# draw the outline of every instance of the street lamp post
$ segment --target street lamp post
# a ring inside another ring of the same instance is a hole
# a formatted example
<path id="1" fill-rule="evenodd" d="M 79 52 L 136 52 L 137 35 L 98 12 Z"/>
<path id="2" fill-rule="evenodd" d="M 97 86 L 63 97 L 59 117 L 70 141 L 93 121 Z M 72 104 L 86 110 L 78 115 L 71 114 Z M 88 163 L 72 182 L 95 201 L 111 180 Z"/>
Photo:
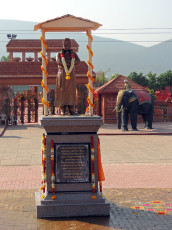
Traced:
<path id="1" fill-rule="evenodd" d="M 18 34 L 7 34 L 7 38 L 11 40 L 12 40 L 16 39 L 17 35 Z"/>
<path id="2" fill-rule="evenodd" d="M 18 34 L 7 34 L 7 38 L 11 40 L 12 40 L 16 39 L 17 35 Z M 13 61 L 13 54 L 14 53 L 10 52 L 10 61 Z"/>

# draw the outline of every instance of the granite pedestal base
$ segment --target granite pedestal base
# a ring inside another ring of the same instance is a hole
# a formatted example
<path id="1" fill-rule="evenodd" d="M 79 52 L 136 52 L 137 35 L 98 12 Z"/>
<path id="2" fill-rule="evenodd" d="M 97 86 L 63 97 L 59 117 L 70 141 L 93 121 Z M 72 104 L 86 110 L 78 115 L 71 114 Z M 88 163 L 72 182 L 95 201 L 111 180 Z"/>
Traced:
<path id="1" fill-rule="evenodd" d="M 44 194 L 45 198 L 41 199 L 41 193 L 36 191 L 35 197 L 36 201 L 37 213 L 37 218 L 64 217 L 95 216 L 110 216 L 110 204 L 106 199 L 100 195 L 98 187 L 98 137 L 97 132 L 102 123 L 101 117 L 95 116 L 57 116 L 49 117 L 50 116 L 41 118 L 41 123 L 46 132 L 46 181 L 46 191 Z M 52 140 L 54 144 L 54 149 L 55 181 L 55 192 L 56 200 L 51 199 L 52 195 L 51 178 L 52 169 L 51 154 L 51 144 Z M 94 166 L 91 158 L 91 150 L 94 146 Z M 95 193 L 93 193 L 93 183 L 95 187 Z M 93 174 L 93 167 L 94 169 L 94 177 Z"/>
<path id="2" fill-rule="evenodd" d="M 72 217 L 93 216 L 109 216 L 110 214 L 110 205 L 108 201 L 107 201 L 105 197 L 101 197 L 99 193 L 96 193 L 96 194 L 97 199 L 92 199 L 91 197 L 96 195 L 90 192 L 73 192 L 67 193 L 65 192 L 56 194 L 56 199 L 54 200 L 51 199 L 51 195 L 47 195 L 45 199 L 41 200 L 40 196 L 41 197 L 39 192 L 36 192 L 35 196 L 36 200 L 37 212 L 37 218 L 45 218 L 66 217 Z"/>

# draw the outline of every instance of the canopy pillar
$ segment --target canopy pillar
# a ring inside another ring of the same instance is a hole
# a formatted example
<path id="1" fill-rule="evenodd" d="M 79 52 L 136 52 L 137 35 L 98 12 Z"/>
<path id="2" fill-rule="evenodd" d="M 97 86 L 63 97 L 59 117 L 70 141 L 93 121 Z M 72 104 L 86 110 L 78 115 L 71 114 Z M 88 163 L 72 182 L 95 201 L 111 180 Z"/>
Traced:
<path id="1" fill-rule="evenodd" d="M 91 29 L 89 29 L 87 30 L 88 42 L 88 48 L 89 46 L 88 53 L 88 71 L 90 76 L 89 81 L 89 88 L 90 88 L 93 89 L 93 81 L 91 80 L 92 78 L 92 71 L 93 73 L 92 69 L 93 71 L 92 67 L 93 69 L 92 60 L 92 53 L 89 51 L 92 51 L 92 42 Z M 89 115 L 91 115 L 92 117 L 93 113 L 93 92 L 89 89 L 89 93 L 88 94 L 90 102 L 89 105 Z"/>
<path id="2" fill-rule="evenodd" d="M 47 89 L 47 83 L 46 68 L 46 62 L 45 58 L 42 58 L 42 68 L 43 66 L 42 70 L 43 82 L 42 82 L 44 87 L 43 88 L 43 96 L 42 100 L 44 108 L 44 115 L 47 116 L 48 114 L 48 105 L 47 96 L 47 92 L 46 87 Z M 43 39 L 42 43 L 42 56 L 45 57 L 46 57 L 46 47 L 45 43 L 43 43 L 44 40 L 45 42 L 45 30 L 41 30 L 42 38 Z"/>

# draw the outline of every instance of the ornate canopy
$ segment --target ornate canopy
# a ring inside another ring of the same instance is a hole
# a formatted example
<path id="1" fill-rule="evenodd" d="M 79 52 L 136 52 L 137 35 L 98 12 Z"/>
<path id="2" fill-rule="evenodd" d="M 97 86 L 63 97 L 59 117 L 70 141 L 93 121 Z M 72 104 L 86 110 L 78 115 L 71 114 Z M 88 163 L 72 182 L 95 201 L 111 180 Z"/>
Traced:
<path id="1" fill-rule="evenodd" d="M 37 29 L 45 30 L 45 32 L 65 32 L 63 31 L 72 32 L 83 32 L 89 29 L 94 30 L 98 29 L 98 28 L 102 25 L 98 23 L 87 19 L 84 19 L 80 17 L 76 17 L 72 15 L 68 14 L 66 15 L 42 22 L 34 26 L 34 31 L 39 30 Z"/>
<path id="2" fill-rule="evenodd" d="M 93 91 L 94 93 L 93 85 L 93 81 L 92 72 L 94 67 L 92 64 L 92 58 L 93 54 L 92 49 L 92 42 L 93 38 L 91 35 L 91 31 L 97 29 L 102 25 L 100 24 L 87 19 L 85 19 L 68 14 L 66 15 L 42 22 L 34 26 L 34 31 L 41 29 L 42 34 L 41 38 L 42 44 L 42 49 L 41 53 L 42 59 L 42 64 L 41 68 L 43 72 L 43 79 L 41 84 L 43 88 L 43 96 L 42 101 L 44 105 L 44 115 L 48 116 L 48 111 L 47 92 L 48 92 L 47 83 L 48 72 L 46 70 L 47 61 L 46 57 L 46 53 L 47 45 L 45 41 L 45 33 L 48 32 L 86 32 L 86 34 L 88 38 L 88 43 L 87 47 L 88 51 L 88 57 L 87 61 L 88 67 L 88 73 L 87 71 L 88 81 L 89 81 L 87 86 L 89 90 L 89 95 L 87 99 L 89 106 L 86 111 L 89 111 L 89 115 L 93 115 L 93 106 L 94 108 L 93 99 Z"/>

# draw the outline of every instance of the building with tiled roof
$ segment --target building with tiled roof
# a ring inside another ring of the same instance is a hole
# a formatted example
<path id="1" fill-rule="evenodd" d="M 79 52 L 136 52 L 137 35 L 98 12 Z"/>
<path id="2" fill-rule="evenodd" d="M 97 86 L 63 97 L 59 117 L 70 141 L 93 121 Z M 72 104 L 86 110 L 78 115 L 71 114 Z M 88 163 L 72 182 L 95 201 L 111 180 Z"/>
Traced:
<path id="1" fill-rule="evenodd" d="M 96 90 L 95 92 L 99 94 L 109 94 L 113 93 L 117 94 L 120 89 L 124 89 L 124 80 L 128 80 L 130 84 L 131 84 L 133 89 L 138 90 L 144 90 L 145 92 L 145 88 L 139 85 L 128 78 L 122 75 L 119 75 L 113 79 L 97 89 Z"/>
<path id="2" fill-rule="evenodd" d="M 117 95 L 119 90 L 124 89 L 124 80 L 128 80 L 134 90 L 141 90 L 146 91 L 145 88 L 139 85 L 128 78 L 122 75 L 119 75 L 113 79 L 95 90 L 95 94 L 98 99 L 98 105 L 97 112 L 98 110 L 98 115 L 102 117 L 105 123 L 112 123 L 116 122 L 116 113 L 113 111 L 116 105 L 116 101 Z"/>
<path id="3" fill-rule="evenodd" d="M 38 61 L 38 53 L 42 50 L 41 45 L 41 40 L 39 39 L 14 39 L 9 42 L 6 47 L 7 47 L 7 52 L 11 53 L 10 54 L 10 61 L 13 61 L 13 53 L 22 53 L 22 61 L 25 61 L 26 54 L 27 52 L 31 52 L 34 53 L 34 60 L 37 61 Z M 50 62 L 51 58 L 51 53 L 56 53 L 62 50 L 63 44 L 62 46 L 63 39 L 48 39 L 46 40 L 47 48 L 47 58 Z M 77 42 L 73 39 L 71 39 L 71 50 L 72 48 L 74 52 L 78 52 L 79 46 Z"/>
<path id="4" fill-rule="evenodd" d="M 7 47 L 7 52 L 11 53 L 10 54 L 10 62 L 0 62 L 0 109 L 2 102 L 2 94 L 1 90 L 4 86 L 23 85 L 41 85 L 42 77 L 42 72 L 41 67 L 42 63 L 42 59 L 39 54 L 41 50 L 41 41 L 37 39 L 23 39 L 19 40 L 14 38 L 14 40 L 10 40 L 6 47 Z M 46 51 L 48 61 L 47 70 L 48 74 L 47 83 L 49 85 L 56 85 L 56 78 L 58 70 L 57 64 L 55 60 L 54 54 L 62 50 L 63 44 L 62 45 L 63 39 L 57 39 L 55 40 L 51 39 L 46 40 L 47 47 Z M 88 66 L 85 61 L 81 61 L 81 63 L 75 66 L 75 70 L 76 82 L 78 88 L 79 88 L 88 83 L 88 79 L 87 74 L 88 70 Z M 75 51 L 73 52 L 78 52 L 79 46 L 76 41 L 71 39 L 71 48 Z M 26 58 L 27 54 L 33 53 L 34 58 L 30 59 Z M 82 92 L 78 92 L 78 97 L 82 99 Z M 15 52 L 15 56 L 19 53 L 18 58 L 14 57 Z M 93 71 L 93 76 L 95 79 L 95 74 Z M 21 56 L 23 58 L 19 58 Z"/>
<path id="5" fill-rule="evenodd" d="M 0 62 L 0 85 L 40 85 L 42 78 L 41 63 L 41 58 L 38 58 L 38 55 L 41 50 L 41 41 L 37 39 L 32 39 L 28 40 L 24 39 L 19 40 L 15 39 L 10 41 L 7 45 L 7 50 L 10 54 L 10 62 Z M 62 39 L 50 40 L 46 39 L 47 47 L 47 55 L 48 63 L 47 67 L 48 77 L 47 81 L 49 85 L 55 85 L 56 77 L 58 69 L 57 68 L 57 64 L 54 60 L 54 57 L 51 57 L 51 54 L 59 52 L 62 48 Z M 75 67 L 76 79 L 76 83 L 80 85 L 84 85 L 84 84 L 88 83 L 87 70 L 88 72 L 88 65 L 82 60 L 81 63 Z M 71 39 L 72 44 L 71 47 L 75 52 L 78 52 L 79 45 L 75 40 Z M 27 61 L 26 54 L 31 52 L 35 55 L 32 61 Z M 21 62 L 19 57 L 17 60 L 13 56 L 14 53 L 22 53 L 22 59 Z M 93 77 L 95 77 L 95 73 L 93 71 Z"/>
<path id="6" fill-rule="evenodd" d="M 42 80 L 41 62 L 0 62 L 0 85 L 40 85 Z M 75 67 L 76 78 L 77 84 L 82 85 L 88 83 L 88 79 L 87 75 L 88 67 L 87 65 L 83 60 L 80 64 Z M 47 68 L 48 76 L 47 81 L 48 85 L 55 85 L 56 83 L 56 78 L 58 69 L 57 67 L 57 63 L 54 61 L 48 63 Z"/>

